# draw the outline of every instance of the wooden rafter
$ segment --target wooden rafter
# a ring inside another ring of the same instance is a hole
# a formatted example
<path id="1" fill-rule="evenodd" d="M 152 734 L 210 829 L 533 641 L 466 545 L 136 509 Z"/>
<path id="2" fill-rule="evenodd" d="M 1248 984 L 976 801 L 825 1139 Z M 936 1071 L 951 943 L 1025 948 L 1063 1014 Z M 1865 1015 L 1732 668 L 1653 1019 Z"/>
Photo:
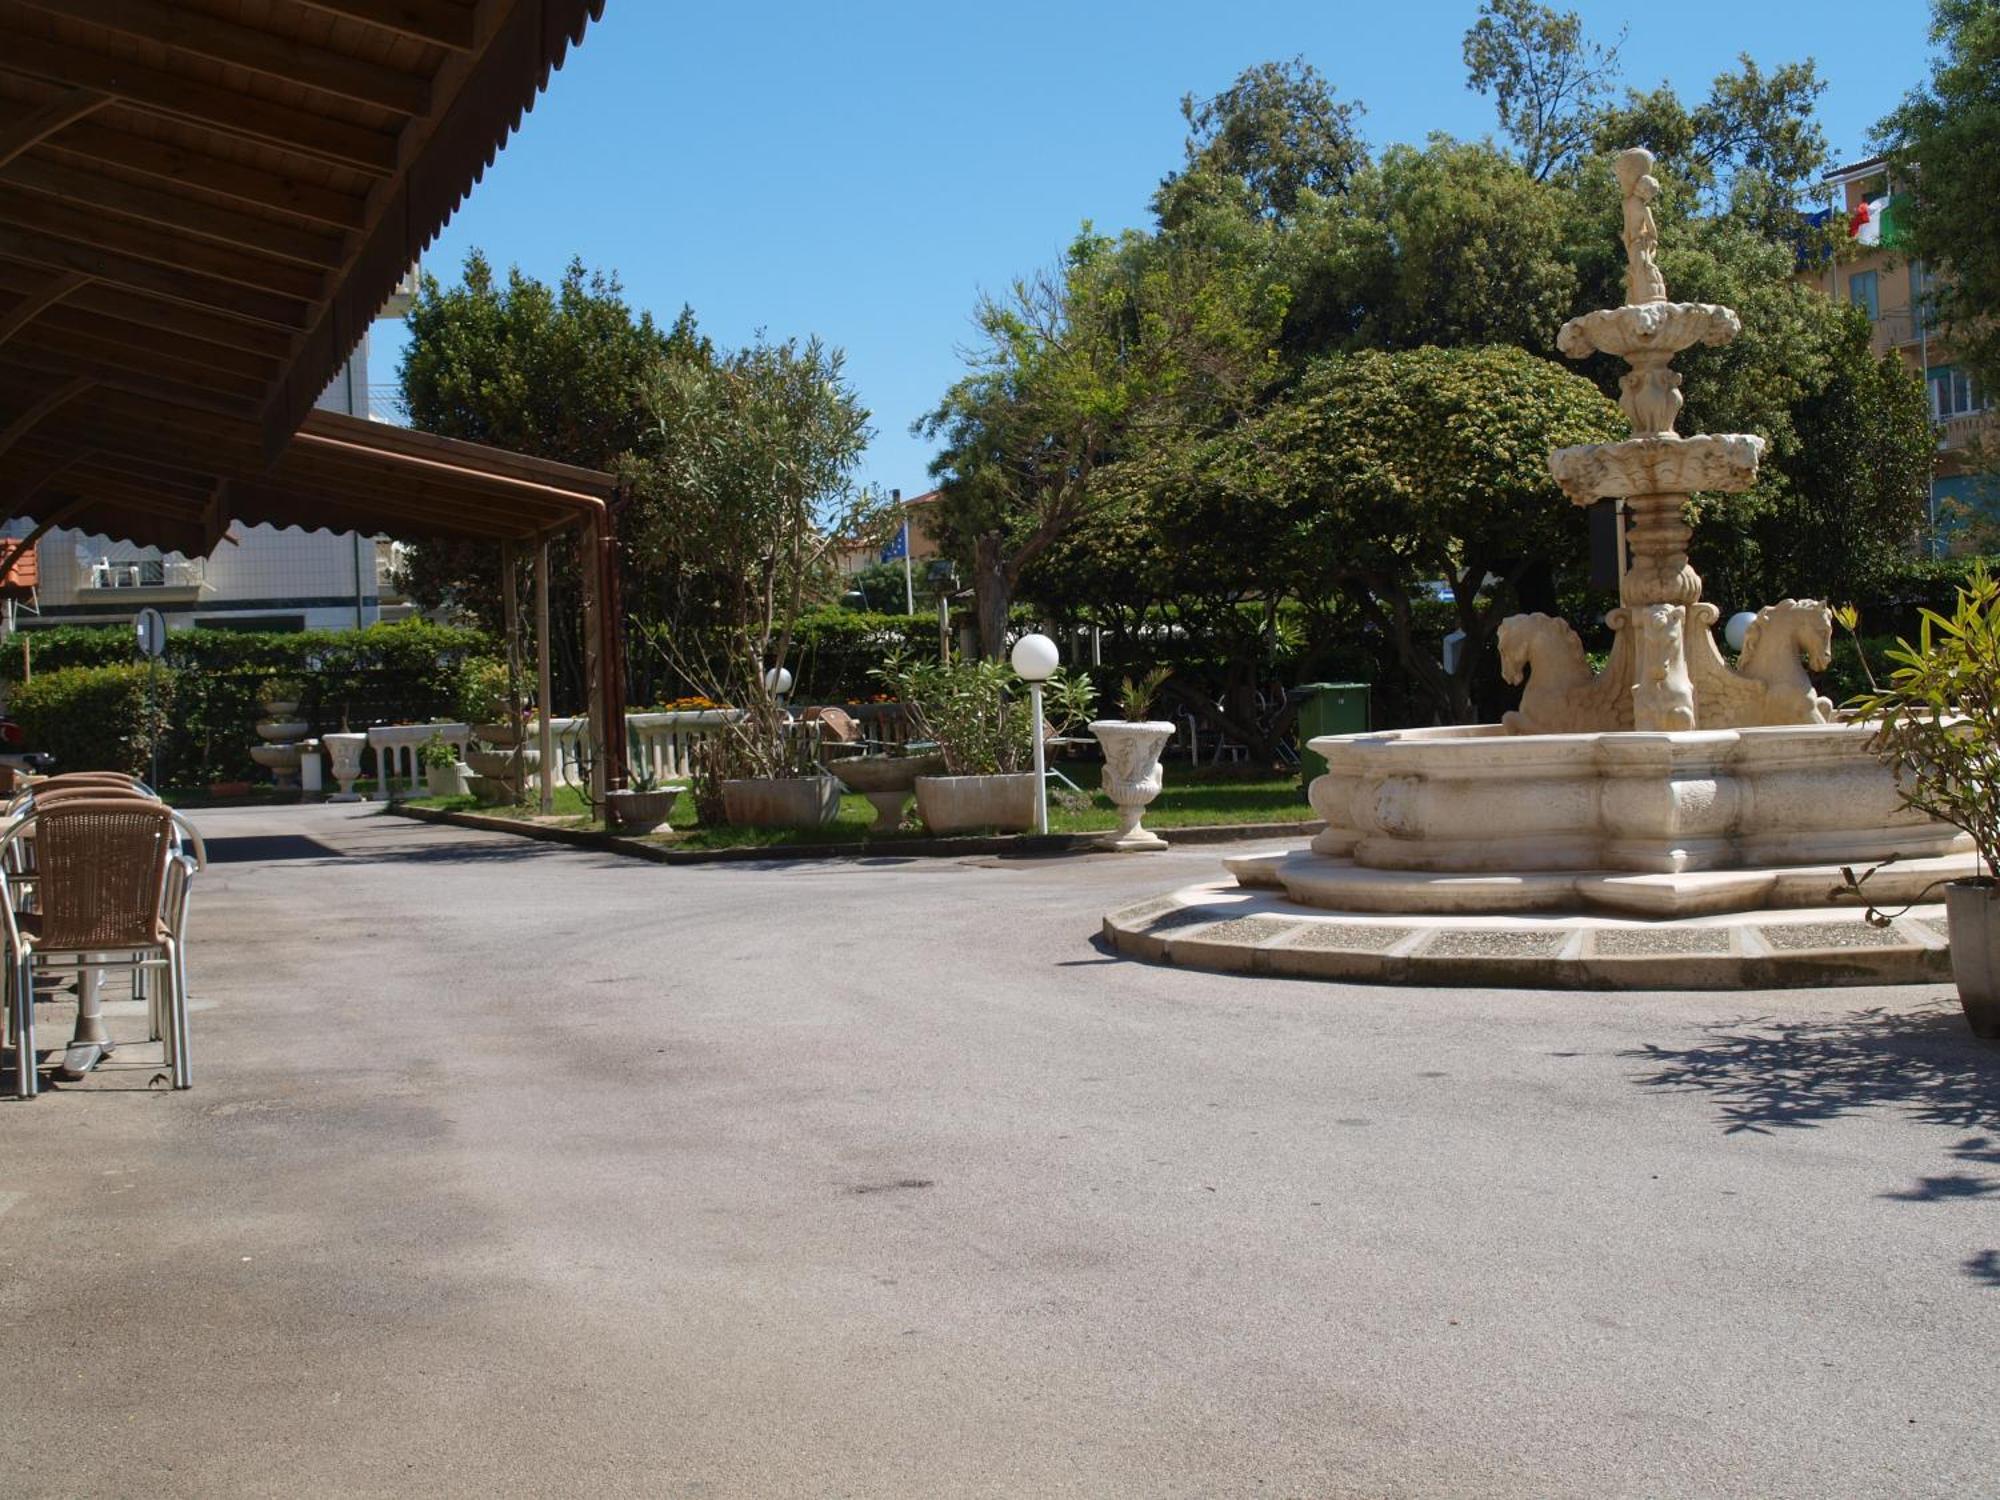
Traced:
<path id="1" fill-rule="evenodd" d="M 88 121 L 71 126 L 49 139 L 40 155 L 58 161 L 57 151 L 86 166 L 94 162 L 110 162 L 181 187 L 194 187 L 346 231 L 363 224 L 364 199 L 300 179 L 113 128 L 114 114 L 107 113 L 102 122 Z"/>
<path id="2" fill-rule="evenodd" d="M 198 347 L 218 347 L 253 355 L 276 364 L 288 353 L 289 341 L 281 331 L 90 280 L 85 285 L 65 299 L 64 305 L 129 327 L 151 329 L 198 342 Z M 46 271 L 0 257 L 0 289 L 23 297 L 41 290 L 50 278 Z"/>
<path id="3" fill-rule="evenodd" d="M 454 50 L 468 52 L 475 44 L 475 15 L 471 9 L 442 0 L 300 0 L 310 8 Z"/>
<path id="4" fill-rule="evenodd" d="M 47 139 L 112 101 L 110 94 L 82 88 L 68 90 L 0 128 L 0 166 L 4 166 Z"/>
<path id="5" fill-rule="evenodd" d="M 7 50 L 0 54 L 0 69 L 29 76 L 73 83 L 135 105 L 262 142 L 288 153 L 316 156 L 378 174 L 389 174 L 397 164 L 397 137 L 168 71 L 145 67 L 118 56 L 49 41 L 24 30 L 9 38 Z M 21 0 L 0 0 L 0 22 L 19 19 L 26 7 Z"/>
<path id="6" fill-rule="evenodd" d="M 0 455 L 4 455 L 13 445 L 30 432 L 48 415 L 91 388 L 95 382 L 90 378 L 79 376 L 50 391 L 11 421 L 4 429 L 0 429 Z"/>
<path id="7" fill-rule="evenodd" d="M 152 0 L 24 0 L 37 9 L 83 21 L 155 44 L 409 116 L 426 113 L 431 99 L 427 79 L 185 7 Z"/>
<path id="8" fill-rule="evenodd" d="M 83 272 L 97 281 L 194 307 L 288 330 L 297 330 L 305 322 L 306 308 L 299 300 L 208 276 L 191 274 L 151 260 L 16 227 L 0 236 L 0 252 L 50 269 Z"/>
<path id="9" fill-rule="evenodd" d="M 72 272 L 56 276 L 40 289 L 25 296 L 21 302 L 0 316 L 0 346 L 4 346 L 14 335 L 45 311 L 90 283 L 91 278 L 81 273 Z"/>
<path id="10" fill-rule="evenodd" d="M 89 210 L 105 210 L 190 235 L 323 270 L 339 264 L 342 252 L 340 237 L 191 199 L 184 194 L 151 188 L 52 159 L 19 159 L 0 171 L 0 184 L 11 183 Z"/>

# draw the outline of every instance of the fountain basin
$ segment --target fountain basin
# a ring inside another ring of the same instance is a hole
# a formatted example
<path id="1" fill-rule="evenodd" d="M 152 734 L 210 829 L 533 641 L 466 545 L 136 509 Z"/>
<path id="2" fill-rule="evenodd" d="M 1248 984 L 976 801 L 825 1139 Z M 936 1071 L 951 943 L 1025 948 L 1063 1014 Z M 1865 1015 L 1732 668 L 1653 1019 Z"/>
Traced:
<path id="1" fill-rule="evenodd" d="M 1965 834 L 1902 807 L 1891 774 L 1868 748 L 1873 732 L 1866 724 L 1836 723 L 1661 733 L 1625 732 L 1516 736 L 1501 726 L 1462 726 L 1316 738 L 1310 743 L 1330 767 L 1308 792 L 1328 828 L 1314 841 L 1314 851 L 1378 869 L 1441 871 L 1627 871 L 1671 874 L 1790 865 L 1840 864 L 1953 855 L 1971 848 Z"/>

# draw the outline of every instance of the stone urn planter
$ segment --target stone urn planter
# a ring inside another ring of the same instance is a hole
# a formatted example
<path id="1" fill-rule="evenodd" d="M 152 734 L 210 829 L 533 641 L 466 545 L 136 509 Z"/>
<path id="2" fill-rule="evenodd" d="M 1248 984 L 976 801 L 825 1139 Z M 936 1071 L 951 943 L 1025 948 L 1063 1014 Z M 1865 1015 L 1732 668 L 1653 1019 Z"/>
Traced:
<path id="1" fill-rule="evenodd" d="M 1162 752 L 1175 733 L 1175 725 L 1165 721 L 1104 720 L 1091 723 L 1089 727 L 1101 746 L 1105 761 L 1101 781 L 1102 788 L 1118 809 L 1119 827 L 1096 842 L 1099 848 L 1118 851 L 1160 850 L 1168 847 L 1165 840 L 1141 827 L 1144 810 L 1158 795 L 1163 785 Z"/>
<path id="2" fill-rule="evenodd" d="M 425 779 L 427 792 L 434 797 L 450 797 L 468 795 L 467 768 L 463 763 L 453 762 L 428 764 L 425 768 Z"/>
<path id="3" fill-rule="evenodd" d="M 367 734 L 359 732 L 339 732 L 322 735 L 321 742 L 330 757 L 332 774 L 340 789 L 328 799 L 334 802 L 353 802 L 362 800 L 352 787 L 361 774 L 361 757 L 367 742 Z"/>
<path id="4" fill-rule="evenodd" d="M 823 826 L 833 822 L 838 813 L 841 784 L 828 775 L 807 777 L 729 779 L 722 782 L 725 815 L 730 825 L 743 827 L 806 828 Z"/>
<path id="5" fill-rule="evenodd" d="M 486 802 L 514 804 L 521 800 L 526 779 L 538 769 L 540 762 L 539 749 L 533 745 L 498 747 L 467 747 L 464 761 L 472 774 L 469 780 L 471 793 Z M 481 726 L 478 732 L 482 739 L 487 738 L 486 730 L 495 726 Z M 518 754 L 518 778 L 516 773 Z"/>
<path id="6" fill-rule="evenodd" d="M 2000 883 L 1990 879 L 1949 882 L 1945 890 L 1952 968 L 1966 1018 L 1975 1037 L 2000 1039 Z"/>
<path id="7" fill-rule="evenodd" d="M 1030 773 L 963 776 L 919 776 L 913 783 L 920 817 L 933 834 L 946 834 L 988 828 L 1008 832 L 1024 832 L 1034 827 L 1039 778 Z"/>
<path id="8" fill-rule="evenodd" d="M 900 825 L 918 776 L 939 776 L 944 770 L 943 756 L 934 754 L 919 756 L 861 756 L 835 761 L 831 768 L 835 776 L 852 792 L 865 797 L 876 812 L 874 820 L 869 826 L 870 833 L 892 831 Z"/>
<path id="9" fill-rule="evenodd" d="M 623 789 L 606 792 L 607 821 L 614 832 L 627 834 L 641 834 L 659 831 L 671 831 L 668 819 L 678 792 L 677 787 L 648 790 Z"/>

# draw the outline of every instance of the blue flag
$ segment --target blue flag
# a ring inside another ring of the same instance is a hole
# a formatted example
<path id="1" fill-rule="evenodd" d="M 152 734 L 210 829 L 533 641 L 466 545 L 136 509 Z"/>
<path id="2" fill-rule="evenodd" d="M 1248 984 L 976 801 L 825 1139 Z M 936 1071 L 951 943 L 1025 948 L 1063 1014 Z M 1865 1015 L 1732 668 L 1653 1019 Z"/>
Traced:
<path id="1" fill-rule="evenodd" d="M 880 560 L 885 563 L 901 559 L 908 555 L 908 526 L 906 521 L 900 526 L 895 538 L 881 551 Z"/>

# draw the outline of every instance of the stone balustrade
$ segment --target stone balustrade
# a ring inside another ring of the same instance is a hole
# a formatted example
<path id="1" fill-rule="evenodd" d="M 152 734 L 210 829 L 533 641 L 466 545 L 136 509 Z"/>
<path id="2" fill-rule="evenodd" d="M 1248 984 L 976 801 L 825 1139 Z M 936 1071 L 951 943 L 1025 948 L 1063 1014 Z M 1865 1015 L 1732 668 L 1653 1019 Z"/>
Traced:
<path id="1" fill-rule="evenodd" d="M 711 709 L 626 714 L 629 764 L 633 775 L 648 770 L 659 784 L 686 783 L 693 775 L 692 756 L 696 744 L 714 735 L 737 714 L 735 710 Z M 580 717 L 551 719 L 556 779 L 562 784 L 581 787 L 584 783 L 586 719 Z"/>
<path id="2" fill-rule="evenodd" d="M 367 730 L 367 740 L 376 757 L 378 782 L 384 795 L 393 795 L 398 779 L 406 781 L 411 794 L 422 794 L 424 774 L 419 751 L 434 735 L 442 738 L 453 750 L 455 758 L 462 761 L 472 732 L 466 723 L 438 723 L 375 726 Z"/>

